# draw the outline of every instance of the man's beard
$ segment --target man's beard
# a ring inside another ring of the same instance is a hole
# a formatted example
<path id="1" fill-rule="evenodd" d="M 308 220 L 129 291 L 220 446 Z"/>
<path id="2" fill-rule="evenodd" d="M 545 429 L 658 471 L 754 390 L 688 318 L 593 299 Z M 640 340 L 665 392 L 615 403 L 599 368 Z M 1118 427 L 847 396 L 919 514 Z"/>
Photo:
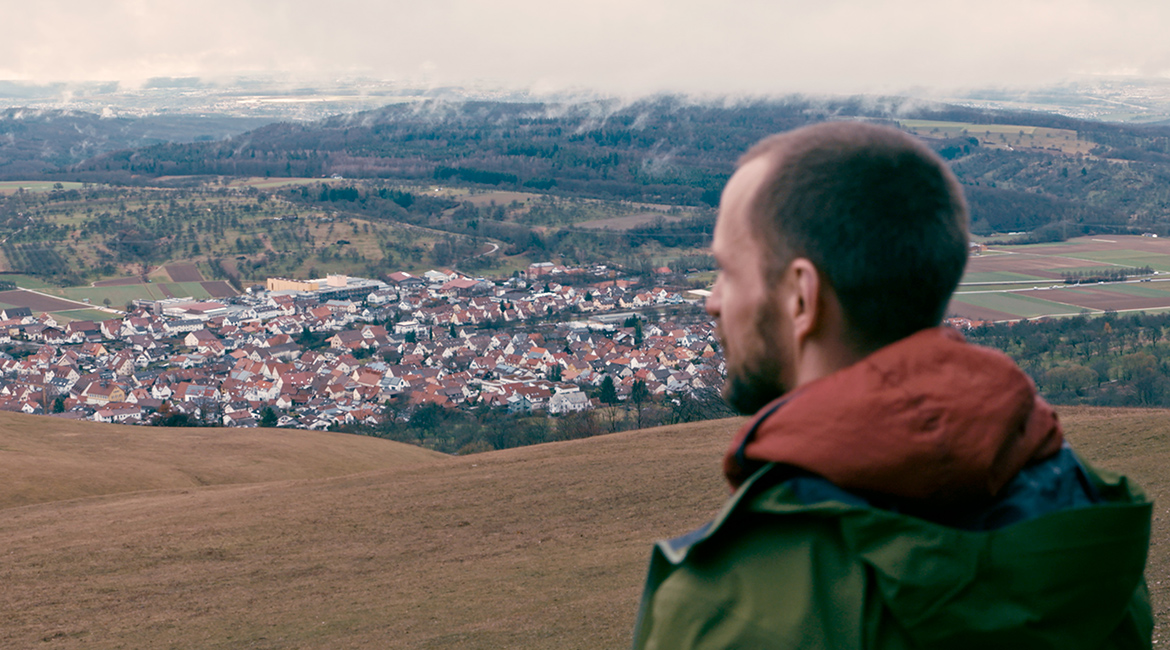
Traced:
<path id="1" fill-rule="evenodd" d="M 783 380 L 785 352 L 776 338 L 776 324 L 780 314 L 777 305 L 769 303 L 763 306 L 756 315 L 753 332 L 760 344 L 757 348 L 761 354 L 752 358 L 741 359 L 737 367 L 728 366 L 723 395 L 726 401 L 739 412 L 746 415 L 754 414 L 764 406 L 790 390 Z M 725 341 L 722 346 L 727 350 Z"/>
<path id="2" fill-rule="evenodd" d="M 742 414 L 748 415 L 753 414 L 770 402 L 784 394 L 787 390 L 780 380 L 778 365 L 766 359 L 758 359 L 749 365 L 745 364 L 737 369 L 728 368 L 728 375 L 723 390 L 723 396 L 732 407 Z"/>

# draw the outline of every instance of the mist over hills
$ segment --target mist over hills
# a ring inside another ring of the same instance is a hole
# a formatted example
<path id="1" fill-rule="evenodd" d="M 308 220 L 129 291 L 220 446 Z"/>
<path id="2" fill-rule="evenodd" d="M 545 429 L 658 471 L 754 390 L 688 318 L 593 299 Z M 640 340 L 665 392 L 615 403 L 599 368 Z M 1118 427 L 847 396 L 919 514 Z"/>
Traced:
<path id="1" fill-rule="evenodd" d="M 72 110 L 8 108 L 0 110 L 0 179 L 23 179 L 41 178 L 48 174 L 59 174 L 70 166 L 104 152 L 138 148 L 166 142 L 191 142 L 199 140 L 216 140 L 266 124 L 266 119 L 223 116 L 160 115 L 140 117 L 117 117 Z"/>
<path id="2" fill-rule="evenodd" d="M 240 133 L 245 122 L 232 118 L 100 118 L 88 114 L 7 112 L 0 115 L 0 179 L 37 178 L 142 184 L 163 177 L 265 176 L 362 178 L 514 189 L 586 197 L 713 207 L 737 157 L 762 136 L 829 119 L 862 119 L 900 124 L 924 138 L 949 161 L 967 190 L 975 233 L 1051 229 L 1040 236 L 1170 230 L 1170 128 L 1087 121 L 1054 114 L 961 107 L 901 98 L 793 98 L 712 103 L 677 97 L 660 97 L 630 102 L 541 103 L 428 101 L 394 105 L 310 122 L 268 124 Z M 1074 136 L 1081 148 L 1063 150 L 1034 134 L 1043 131 Z"/>

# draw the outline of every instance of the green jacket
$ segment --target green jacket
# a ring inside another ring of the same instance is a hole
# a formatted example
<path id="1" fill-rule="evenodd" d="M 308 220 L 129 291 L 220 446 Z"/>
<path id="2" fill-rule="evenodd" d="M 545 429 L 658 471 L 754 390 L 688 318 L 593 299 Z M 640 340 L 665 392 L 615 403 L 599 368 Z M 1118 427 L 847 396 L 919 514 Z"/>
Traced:
<path id="1" fill-rule="evenodd" d="M 634 648 L 652 650 L 747 648 L 899 649 L 904 648 L 977 649 L 1036 648 L 1150 648 L 1152 617 L 1143 575 L 1152 508 L 1139 487 L 1116 474 L 1084 468 L 1102 501 L 1094 505 L 1059 511 L 989 531 L 960 530 L 865 505 L 835 500 L 807 503 L 796 495 L 792 482 L 765 478 L 777 468 L 768 464 L 742 485 L 710 525 L 680 540 L 659 542 L 654 550 L 635 633 Z"/>

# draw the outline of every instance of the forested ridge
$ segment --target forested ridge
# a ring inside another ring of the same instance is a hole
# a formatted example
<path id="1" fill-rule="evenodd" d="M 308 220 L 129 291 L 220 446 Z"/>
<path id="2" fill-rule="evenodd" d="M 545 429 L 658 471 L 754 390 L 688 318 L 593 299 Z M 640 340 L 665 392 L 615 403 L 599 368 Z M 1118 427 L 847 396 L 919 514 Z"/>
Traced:
<path id="1" fill-rule="evenodd" d="M 263 119 L 222 116 L 165 115 L 140 117 L 108 117 L 82 111 L 10 108 L 0 110 L 0 179 L 26 180 L 60 176 L 73 165 L 104 152 L 143 147 L 168 142 L 187 142 L 217 140 L 263 125 Z"/>
<path id="2" fill-rule="evenodd" d="M 1170 128 L 1099 123 L 1046 114 L 972 109 L 889 99 L 816 100 L 802 97 L 720 104 L 698 103 L 675 97 L 663 97 L 626 104 L 611 102 L 568 104 L 481 102 L 400 104 L 311 123 L 276 123 L 224 140 L 183 144 L 164 144 L 112 152 L 63 168 L 61 173 L 83 180 L 145 181 L 161 176 L 240 176 L 377 178 L 547 192 L 564 195 L 713 207 L 737 157 L 765 135 L 831 119 L 865 119 L 889 122 L 912 119 L 1071 130 L 1092 149 L 1077 156 L 1036 147 L 992 147 L 976 138 L 928 138 L 967 187 L 976 232 L 1038 231 L 1039 240 L 1089 233 L 1170 229 Z"/>
<path id="3" fill-rule="evenodd" d="M 575 104 L 436 101 L 397 105 L 306 123 L 274 123 L 225 139 L 192 135 L 211 123 L 187 124 L 183 133 L 168 131 L 170 140 L 200 138 L 202 142 L 160 142 L 157 120 L 105 119 L 83 113 L 9 110 L 0 115 L 0 178 L 40 178 L 126 184 L 179 183 L 221 176 L 375 179 L 407 185 L 442 184 L 706 208 L 714 206 L 738 156 L 765 135 L 831 119 L 864 119 L 894 124 L 911 119 L 969 125 L 960 136 L 916 131 L 949 162 L 965 186 L 977 235 L 1028 230 L 1033 241 L 1052 241 L 1082 234 L 1154 232 L 1170 235 L 1170 128 L 1085 121 L 1049 114 L 973 109 L 890 98 L 815 99 L 804 97 L 704 104 L 679 97 L 659 97 L 630 103 L 602 101 Z M 1001 126 L 1064 130 L 1085 146 L 1074 153 L 1023 143 L 1000 132 L 1001 141 L 977 136 Z M 465 233 L 472 225 L 500 231 L 471 233 L 532 247 L 530 230 L 500 225 L 489 214 L 479 218 L 455 219 L 443 229 Z M 670 228 L 673 235 L 698 243 L 714 215 Z M 340 194 L 317 197 L 333 202 L 368 198 Z M 421 213 L 404 204 L 399 211 L 383 201 L 390 213 Z"/>

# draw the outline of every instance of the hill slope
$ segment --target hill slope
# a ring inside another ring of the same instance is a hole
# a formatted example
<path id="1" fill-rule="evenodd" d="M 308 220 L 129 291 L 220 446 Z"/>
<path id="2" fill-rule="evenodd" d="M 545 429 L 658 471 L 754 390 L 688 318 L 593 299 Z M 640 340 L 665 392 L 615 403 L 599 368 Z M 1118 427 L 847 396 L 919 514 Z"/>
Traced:
<path id="1" fill-rule="evenodd" d="M 0 565 L 1 646 L 59 648 L 162 647 L 191 648 L 619 648 L 627 645 L 652 539 L 686 530 L 711 517 L 727 494 L 717 470 L 722 449 L 738 420 L 690 424 L 450 459 L 445 462 L 336 478 L 119 495 L 7 509 L 0 518 L 0 544 L 7 560 Z M 1063 412 L 1073 445 L 1099 465 L 1128 472 L 1160 499 L 1170 486 L 1162 471 L 1170 454 L 1170 419 L 1165 411 L 1067 409 Z M 1165 520 L 1157 519 L 1149 574 L 1159 621 L 1168 619 L 1163 581 L 1170 585 Z"/>
<path id="2" fill-rule="evenodd" d="M 147 490 L 337 476 L 377 469 L 415 465 L 445 458 L 443 454 L 408 445 L 373 438 L 290 429 L 148 428 L 78 422 L 0 412 L 0 476 L 4 477 L 0 495 L 0 508 L 91 496 Z"/>

